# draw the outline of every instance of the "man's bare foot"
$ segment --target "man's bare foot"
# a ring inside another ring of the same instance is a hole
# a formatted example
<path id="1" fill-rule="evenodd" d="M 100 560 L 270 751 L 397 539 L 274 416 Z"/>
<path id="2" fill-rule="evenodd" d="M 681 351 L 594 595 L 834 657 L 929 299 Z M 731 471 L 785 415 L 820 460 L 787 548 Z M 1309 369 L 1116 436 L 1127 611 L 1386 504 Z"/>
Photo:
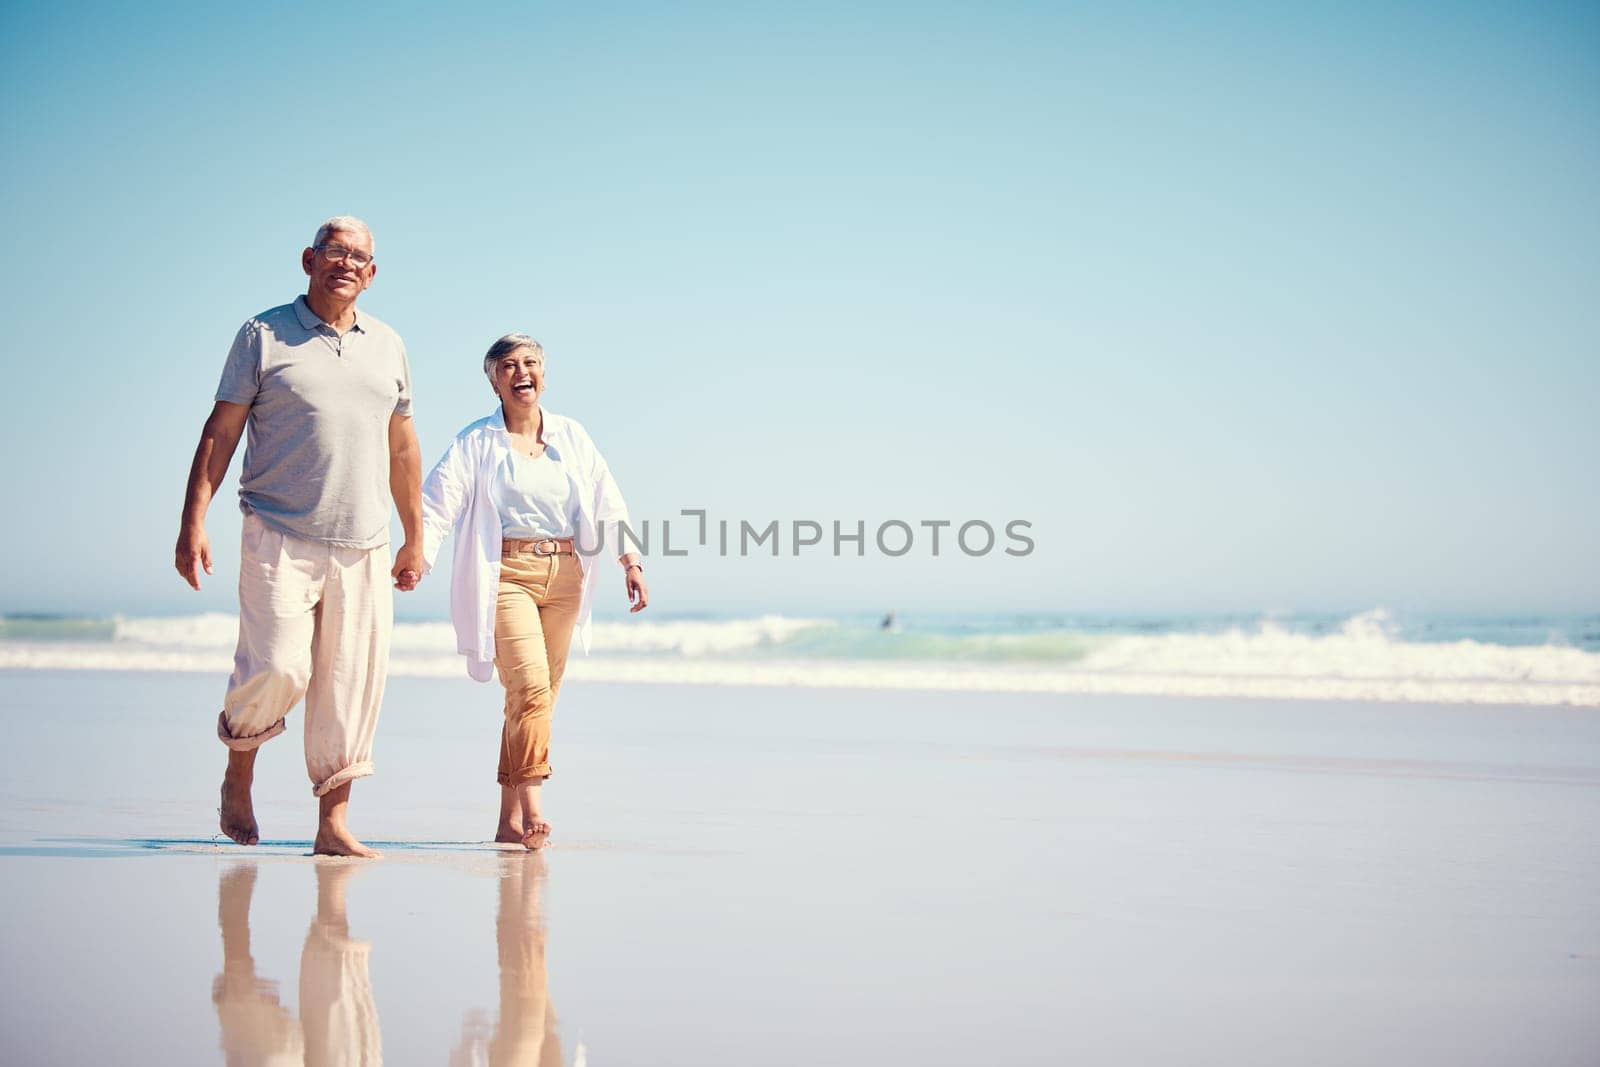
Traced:
<path id="1" fill-rule="evenodd" d="M 552 831 L 550 824 L 542 819 L 536 817 L 529 821 L 527 829 L 519 840 L 527 850 L 539 850 L 545 846 Z"/>
<path id="2" fill-rule="evenodd" d="M 230 750 L 228 766 L 221 788 L 219 813 L 221 832 L 238 844 L 252 846 L 259 842 L 259 830 L 253 811 L 252 791 L 255 750 L 244 752 Z"/>
<path id="3" fill-rule="evenodd" d="M 381 854 L 364 845 L 349 832 L 346 825 L 346 812 L 352 784 L 347 782 L 322 795 L 319 804 L 319 822 L 313 849 L 314 854 L 322 855 L 376 858 Z"/>
<path id="4" fill-rule="evenodd" d="M 522 844 L 523 833 L 520 821 L 510 822 L 501 821 L 498 826 L 493 840 L 497 843 Z"/>
<path id="5" fill-rule="evenodd" d="M 379 852 L 366 846 L 360 842 L 343 827 L 320 826 L 314 842 L 313 853 L 319 855 L 376 858 L 380 856 Z"/>

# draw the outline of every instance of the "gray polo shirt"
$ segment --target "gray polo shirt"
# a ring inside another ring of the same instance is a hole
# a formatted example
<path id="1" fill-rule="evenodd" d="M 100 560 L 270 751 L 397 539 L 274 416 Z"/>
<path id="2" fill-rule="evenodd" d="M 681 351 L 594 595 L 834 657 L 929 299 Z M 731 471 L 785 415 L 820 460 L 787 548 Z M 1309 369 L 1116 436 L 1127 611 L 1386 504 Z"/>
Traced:
<path id="1" fill-rule="evenodd" d="M 388 543 L 390 515 L 388 428 L 391 415 L 411 416 L 411 391 L 407 355 L 398 334 L 372 316 L 358 311 L 355 323 L 342 337 L 310 309 L 303 296 L 250 319 L 240 328 L 228 356 L 215 399 L 249 406 L 248 433 L 239 493 L 242 511 L 255 514 L 268 526 L 300 539 L 367 550 Z"/>

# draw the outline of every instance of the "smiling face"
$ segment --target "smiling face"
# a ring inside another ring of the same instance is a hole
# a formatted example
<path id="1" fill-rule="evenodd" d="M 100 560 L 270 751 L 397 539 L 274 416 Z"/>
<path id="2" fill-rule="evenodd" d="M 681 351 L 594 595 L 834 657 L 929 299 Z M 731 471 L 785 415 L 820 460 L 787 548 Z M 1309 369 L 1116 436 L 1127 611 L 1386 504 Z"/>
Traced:
<path id="1" fill-rule="evenodd" d="M 498 359 L 491 368 L 491 384 L 507 410 L 521 410 L 530 412 L 537 407 L 545 386 L 544 355 L 537 348 L 519 347 Z"/>
<path id="2" fill-rule="evenodd" d="M 352 231 L 334 230 L 326 236 L 322 250 L 307 248 L 302 253 L 302 267 L 310 279 L 308 292 L 339 304 L 351 304 L 371 283 L 376 271 L 376 265 L 372 258 L 373 246 L 370 234 Z M 365 259 L 364 265 L 356 265 L 356 259 Z"/>

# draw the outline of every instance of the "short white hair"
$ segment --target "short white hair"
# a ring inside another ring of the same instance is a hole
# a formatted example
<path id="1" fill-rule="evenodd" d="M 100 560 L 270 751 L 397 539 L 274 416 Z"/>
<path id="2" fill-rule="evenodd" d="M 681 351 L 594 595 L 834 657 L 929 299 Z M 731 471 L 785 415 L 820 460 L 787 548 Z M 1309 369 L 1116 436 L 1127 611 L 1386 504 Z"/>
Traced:
<path id="1" fill-rule="evenodd" d="M 319 248 L 326 244 L 330 236 L 336 232 L 364 235 L 371 243 L 373 234 L 367 224 L 358 217 L 347 215 L 339 215 L 330 218 L 321 224 L 317 230 L 312 243 L 312 248 Z"/>
<path id="2" fill-rule="evenodd" d="M 483 369 L 486 376 L 493 380 L 493 369 L 500 359 L 522 349 L 530 349 L 538 353 L 542 361 L 545 352 L 540 342 L 525 333 L 512 333 L 503 336 L 493 343 L 484 357 Z"/>

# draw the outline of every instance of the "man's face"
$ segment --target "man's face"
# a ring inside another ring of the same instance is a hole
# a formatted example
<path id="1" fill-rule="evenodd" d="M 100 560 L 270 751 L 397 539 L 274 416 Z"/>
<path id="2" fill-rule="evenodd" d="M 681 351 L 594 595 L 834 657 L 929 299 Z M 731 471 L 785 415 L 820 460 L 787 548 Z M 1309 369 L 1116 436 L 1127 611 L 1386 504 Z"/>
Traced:
<path id="1" fill-rule="evenodd" d="M 322 249 L 306 248 L 302 255 L 302 267 L 310 279 L 309 291 L 340 303 L 353 302 L 371 283 L 376 271 L 376 265 L 372 258 L 373 247 L 369 234 L 333 230 L 325 239 Z M 357 260 L 364 260 L 363 265 L 357 265 Z"/>

